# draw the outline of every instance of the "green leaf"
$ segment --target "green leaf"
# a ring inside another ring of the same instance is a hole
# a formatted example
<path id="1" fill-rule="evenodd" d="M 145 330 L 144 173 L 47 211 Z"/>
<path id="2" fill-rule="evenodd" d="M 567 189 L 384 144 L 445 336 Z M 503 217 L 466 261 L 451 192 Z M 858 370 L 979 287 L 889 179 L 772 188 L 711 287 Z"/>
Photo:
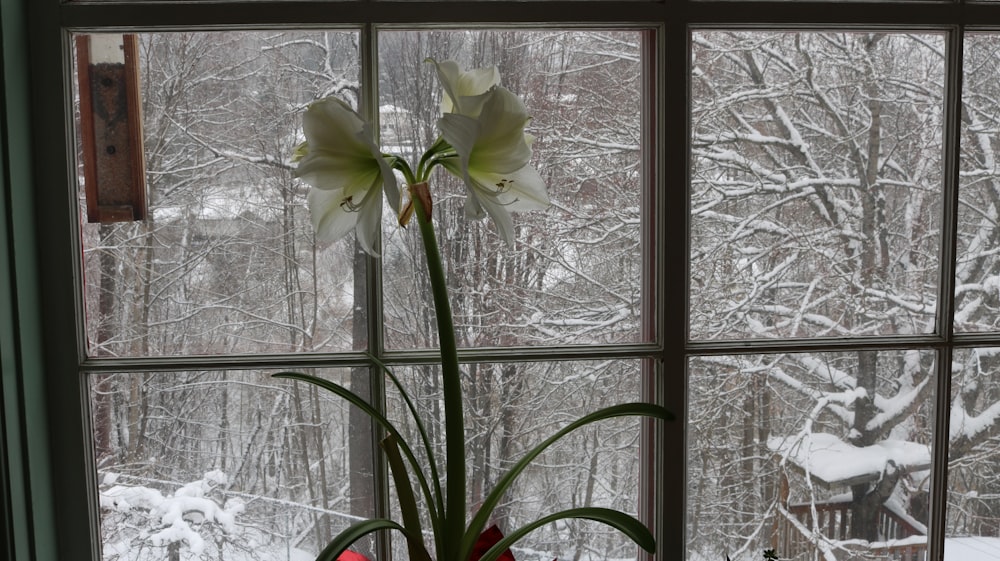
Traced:
<path id="1" fill-rule="evenodd" d="M 417 429 L 424 447 L 428 460 L 431 482 L 434 489 L 440 519 L 444 519 L 444 503 L 437 466 L 437 461 L 426 429 L 409 395 L 393 372 L 381 361 L 376 357 L 369 354 L 369 359 L 381 368 L 383 372 L 391 381 L 401 396 L 408 409 Z M 439 535 L 439 529 L 435 527 L 435 535 Z"/>
<path id="2" fill-rule="evenodd" d="M 459 559 L 468 559 L 478 537 L 484 529 L 494 509 L 520 473 L 540 454 L 549 446 L 573 430 L 597 421 L 624 416 L 643 416 L 671 420 L 675 417 L 664 407 L 650 403 L 636 402 L 611 406 L 584 416 L 571 423 L 532 449 L 515 464 L 503 476 L 485 499 L 462 537 Z"/>
<path id="3" fill-rule="evenodd" d="M 504 551 L 527 534 L 537 528 L 554 521 L 564 519 L 586 519 L 600 522 L 619 530 L 639 546 L 649 553 L 655 553 L 655 540 L 650 531 L 634 517 L 612 509 L 595 507 L 587 507 L 567 510 L 549 515 L 519 528 L 503 538 L 488 550 L 479 561 L 496 561 Z"/>
<path id="4" fill-rule="evenodd" d="M 329 391 L 341 397 L 360 409 L 389 433 L 397 438 L 399 447 L 402 451 L 413 468 L 417 479 L 428 505 L 434 505 L 434 498 L 427 483 L 426 479 L 411 449 L 401 434 L 387 418 L 374 408 L 364 399 L 342 386 L 331 381 L 319 377 L 297 372 L 282 372 L 271 376 L 275 378 L 296 380 L 312 384 Z M 429 511 L 433 527 L 437 528 L 439 523 L 436 511 L 432 506 Z"/>
<path id="5" fill-rule="evenodd" d="M 316 561 L 335 561 L 345 551 L 358 540 L 371 533 L 381 530 L 398 530 L 405 533 L 405 531 L 400 525 L 393 521 L 385 519 L 372 519 L 357 523 L 347 528 L 333 539 L 320 553 L 317 557 Z"/>
<path id="6" fill-rule="evenodd" d="M 423 537 L 417 505 L 406 469 L 399 451 L 398 443 L 395 436 L 390 435 L 381 441 L 381 446 L 386 454 L 387 460 L 397 492 L 397 497 L 404 527 L 409 536 Z M 408 538 L 407 543 L 411 561 L 431 561 L 426 549 L 422 542 L 418 543 L 412 538 Z"/>

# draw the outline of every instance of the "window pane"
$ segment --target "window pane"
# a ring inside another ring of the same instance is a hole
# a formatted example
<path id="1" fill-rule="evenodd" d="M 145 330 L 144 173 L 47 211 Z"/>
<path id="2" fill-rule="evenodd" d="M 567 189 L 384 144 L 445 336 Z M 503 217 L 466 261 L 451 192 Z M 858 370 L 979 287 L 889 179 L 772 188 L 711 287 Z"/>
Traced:
<path id="1" fill-rule="evenodd" d="M 781 559 L 812 560 L 817 552 L 851 550 L 880 559 L 903 554 L 910 545 L 917 551 L 926 548 L 926 534 L 935 359 L 932 353 L 917 350 L 897 352 L 881 351 L 720 356 L 693 358 L 689 367 L 688 559 L 758 558 L 760 550 L 777 546 Z"/>
<path id="2" fill-rule="evenodd" d="M 713 31 L 693 34 L 691 258 L 691 337 L 701 339 L 884 335 L 926 333 L 933 331 L 938 278 L 942 172 L 941 158 L 944 40 L 939 34 L 733 32 Z"/>
<path id="3" fill-rule="evenodd" d="M 1000 387 L 1000 348 L 979 348 L 975 349 L 962 349 L 956 352 L 952 370 L 952 396 L 948 477 L 947 538 L 945 544 L 945 552 L 949 559 L 973 558 L 971 551 L 1000 553 L 1000 449 L 997 438 L 997 392 Z"/>
<path id="4" fill-rule="evenodd" d="M 464 378 L 468 503 L 470 511 L 483 501 L 500 477 L 528 451 L 576 419 L 607 406 L 640 400 L 640 362 L 635 360 L 477 364 L 463 365 Z M 505 534 L 543 516 L 567 509 L 586 506 L 608 507 L 635 515 L 638 509 L 640 420 L 633 418 L 619 418 L 595 423 L 571 432 L 536 459 L 519 477 L 497 508 L 492 519 Z M 603 525 L 568 520 L 565 524 L 548 524 L 530 533 L 512 549 L 517 561 L 547 561 L 582 557 L 598 560 L 636 559 L 637 547 L 621 534 Z M 426 424 L 438 461 L 443 462 L 445 452 L 443 447 L 440 372 L 437 366 L 418 366 L 397 370 Z M 418 437 L 397 391 L 389 391 L 389 414 L 409 430 L 411 443 Z M 398 540 L 394 544 L 398 558 L 406 559 L 405 544 Z"/>
<path id="5" fill-rule="evenodd" d="M 370 456 L 371 439 L 353 423 L 345 401 L 306 384 L 272 380 L 266 372 L 233 371 L 225 372 L 129 373 L 90 376 L 95 448 L 98 474 L 103 559 L 141 561 L 152 559 L 238 559 L 267 561 L 313 559 L 331 537 L 362 516 L 370 516 L 373 503 Z M 351 370 L 335 370 L 322 373 L 351 388 Z"/>
<path id="6" fill-rule="evenodd" d="M 380 34 L 380 80 L 384 145 L 419 154 L 437 137 L 440 91 L 433 67 L 422 62 L 427 57 L 458 59 L 465 69 L 498 65 L 502 84 L 523 98 L 532 119 L 528 131 L 536 137 L 532 162 L 547 183 L 552 205 L 547 211 L 515 213 L 516 241 L 511 247 L 500 240 L 492 223 L 466 217 L 464 185 L 439 169 L 430 180 L 440 247 L 448 266 L 459 345 L 466 347 L 548 344 L 580 344 L 640 341 L 642 289 L 640 281 L 640 143 L 641 57 L 639 32 L 589 31 L 517 32 L 513 31 L 453 32 L 389 32 Z M 436 347 L 433 321 L 428 321 L 430 292 L 423 264 L 423 250 L 415 228 L 385 230 L 384 282 L 387 343 L 394 348 Z"/>
<path id="7" fill-rule="evenodd" d="M 996 58 L 1000 50 L 1000 37 L 994 34 L 969 34 L 965 41 L 962 126 L 962 145 L 958 231 L 958 259 L 956 271 L 956 293 L 955 330 L 971 332 L 996 331 L 1000 325 L 1000 299 L 998 295 L 997 270 L 1000 266 L 997 250 L 997 242 L 1000 231 L 997 220 L 1000 209 L 1000 173 L 996 161 L 996 151 L 999 147 L 996 132 L 1000 123 L 998 89 L 995 78 L 1000 66 Z"/>
<path id="8" fill-rule="evenodd" d="M 226 33 L 142 34 L 139 47 L 149 208 L 147 221 L 82 225 L 86 284 L 87 332 L 91 356 L 143 356 L 343 350 L 365 345 L 364 312 L 353 297 L 364 290 L 356 288 L 353 240 L 317 248 L 305 203 L 306 186 L 292 177 L 291 155 L 301 139 L 301 111 L 309 101 L 334 93 L 354 104 L 359 94 L 356 32 Z"/>

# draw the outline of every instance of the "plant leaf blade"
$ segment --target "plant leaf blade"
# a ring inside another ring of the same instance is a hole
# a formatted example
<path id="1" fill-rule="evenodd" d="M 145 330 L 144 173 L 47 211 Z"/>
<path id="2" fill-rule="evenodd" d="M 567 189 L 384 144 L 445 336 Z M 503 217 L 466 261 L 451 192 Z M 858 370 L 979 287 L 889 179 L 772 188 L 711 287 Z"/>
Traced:
<path id="1" fill-rule="evenodd" d="M 408 533 L 407 544 L 411 561 L 431 561 L 424 545 L 414 540 L 423 535 L 417 505 L 404 463 L 400 453 L 396 436 L 390 435 L 381 441 L 381 445 L 386 454 L 387 460 L 397 492 L 397 496 L 403 524 Z"/>
<path id="2" fill-rule="evenodd" d="M 434 508 L 435 501 L 426 479 L 412 451 L 396 427 L 383 415 L 362 398 L 344 387 L 331 381 L 319 377 L 297 372 L 282 372 L 271 375 L 275 378 L 294 380 L 312 384 L 329 391 L 346 400 L 363 411 L 374 421 L 381 426 L 390 434 L 397 438 L 397 443 L 413 468 L 425 499 L 430 506 L 429 510 L 432 524 L 436 529 L 440 522 L 437 515 L 438 510 Z"/>
<path id="3" fill-rule="evenodd" d="M 352 545 L 357 541 L 367 535 L 380 530 L 394 530 L 404 531 L 402 527 L 396 522 L 386 519 L 370 519 L 355 524 L 349 527 L 335 537 L 320 553 L 317 557 L 315 561 L 334 561 Z"/>
<path id="4" fill-rule="evenodd" d="M 490 548 L 479 561 L 497 561 L 504 552 L 520 539 L 535 529 L 551 522 L 563 519 L 584 519 L 596 521 L 612 527 L 622 532 L 640 547 L 650 553 L 655 553 L 655 540 L 648 528 L 632 516 L 612 509 L 599 507 L 583 507 L 558 512 L 544 517 L 519 528 L 503 538 Z"/>
<path id="5" fill-rule="evenodd" d="M 482 532 L 494 509 L 521 472 L 544 450 L 567 434 L 576 429 L 601 420 L 627 416 L 639 416 L 673 420 L 675 416 L 662 406 L 644 402 L 633 402 L 606 407 L 577 419 L 548 438 L 527 453 L 503 475 L 484 501 L 463 535 L 459 557 L 466 560 L 477 538 Z"/>

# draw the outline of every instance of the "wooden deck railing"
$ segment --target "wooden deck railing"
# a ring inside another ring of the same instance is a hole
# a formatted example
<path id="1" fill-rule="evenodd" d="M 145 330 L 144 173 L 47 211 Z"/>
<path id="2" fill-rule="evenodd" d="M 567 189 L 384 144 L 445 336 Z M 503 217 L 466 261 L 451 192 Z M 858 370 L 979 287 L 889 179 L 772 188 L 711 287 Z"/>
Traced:
<path id="1" fill-rule="evenodd" d="M 927 555 L 926 540 L 923 529 L 915 526 L 905 518 L 885 507 L 881 507 L 878 519 L 879 534 L 884 541 L 869 543 L 849 539 L 852 519 L 849 502 L 830 502 L 825 503 L 788 505 L 785 509 L 778 509 L 774 547 L 781 552 L 782 558 L 793 559 L 803 554 L 809 559 L 817 558 L 829 561 L 849 561 L 864 559 L 873 559 L 897 561 L 926 561 Z M 814 527 L 826 538 L 827 547 L 821 548 L 812 536 Z"/>

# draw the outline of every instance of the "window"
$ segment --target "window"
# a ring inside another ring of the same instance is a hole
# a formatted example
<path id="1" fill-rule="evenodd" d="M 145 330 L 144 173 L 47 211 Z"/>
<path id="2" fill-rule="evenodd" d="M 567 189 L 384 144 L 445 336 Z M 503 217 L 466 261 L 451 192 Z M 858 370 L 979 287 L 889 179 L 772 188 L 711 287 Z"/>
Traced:
<path id="1" fill-rule="evenodd" d="M 440 372 L 425 361 L 436 356 L 433 308 L 417 228 L 401 229 L 387 212 L 380 259 L 370 259 L 353 240 L 317 242 L 306 206 L 306 185 L 292 177 L 290 160 L 300 137 L 304 106 L 328 94 L 359 107 L 377 97 L 384 149 L 415 159 L 435 141 L 441 91 L 428 57 L 457 58 L 467 67 L 498 65 L 506 87 L 522 93 L 538 124 L 533 151 L 559 201 L 551 211 L 518 216 L 518 242 L 507 248 L 489 222 L 466 219 L 462 184 L 442 174 L 434 177 L 435 217 L 452 285 L 458 345 L 493 357 L 466 364 L 470 504 L 481 503 L 502 472 L 554 426 L 609 405 L 641 399 L 645 338 L 640 233 L 643 222 L 640 156 L 641 47 L 644 30 L 607 28 L 595 30 L 378 30 L 378 83 L 364 83 L 358 30 L 182 32 L 138 34 L 150 210 L 145 221 L 90 223 L 81 216 L 87 356 L 112 369 L 128 357 L 147 367 L 87 374 L 105 557 L 139 558 L 151 551 L 183 553 L 202 546 L 202 555 L 272 559 L 318 551 L 357 518 L 380 512 L 370 427 L 338 398 L 267 377 L 291 361 L 362 393 L 385 394 L 389 416 L 406 425 L 405 405 L 391 389 L 369 385 L 381 372 L 355 350 L 380 354 L 406 383 L 440 446 Z M 610 422 L 552 449 L 496 513 L 502 526 L 589 503 L 637 512 L 640 425 Z M 169 523 L 161 515 L 194 488 L 234 520 L 230 527 Z M 612 558 L 630 554 L 628 539 L 581 525 L 576 543 Z M 569 555 L 561 529 L 535 532 L 523 548 Z M 551 354 L 561 346 L 564 360 L 518 358 L 524 352 Z M 163 368 L 178 356 L 189 362 L 182 368 Z M 220 357 L 233 364 L 213 369 Z"/>
<path id="2" fill-rule="evenodd" d="M 488 485 L 506 456 L 547 425 L 601 403 L 638 399 L 660 401 L 682 420 L 653 429 L 641 423 L 608 424 L 559 450 L 510 499 L 504 515 L 517 519 L 555 502 L 602 504 L 636 512 L 656 529 L 660 559 L 754 559 L 773 546 L 781 558 L 963 559 L 1000 557 L 1000 516 L 996 481 L 998 410 L 997 114 L 996 69 L 1000 8 L 991 3 L 678 1 L 480 2 L 33 2 L 27 7 L 30 38 L 20 36 L 20 2 L 4 1 L 6 150 L 4 254 L 7 279 L 0 295 L 12 310 L 0 328 L 12 513 L 31 521 L 10 533 L 18 559 L 53 559 L 80 551 L 96 560 L 189 555 L 196 539 L 172 540 L 144 506 L 178 494 L 203 493 L 240 526 L 233 532 L 190 526 L 207 558 L 291 558 L 297 550 L 312 551 L 351 517 L 391 508 L 369 435 L 341 402 L 266 376 L 282 368 L 308 370 L 367 390 L 394 415 L 399 397 L 373 380 L 366 350 L 389 362 L 434 411 L 435 358 L 412 233 L 384 226 L 381 259 L 366 258 L 350 240 L 316 246 L 286 157 L 300 140 L 298 113 L 306 102 L 334 94 L 380 121 L 382 144 L 415 151 L 432 136 L 438 88 L 422 59 L 455 57 L 469 65 L 496 64 L 535 117 L 536 161 L 554 194 L 552 210 L 518 216 L 519 240 L 512 249 L 495 243 L 490 225 L 462 220 L 460 191 L 440 177 L 441 208 L 457 292 L 474 480 Z M 138 34 L 150 216 L 144 222 L 86 224 L 73 111 L 72 36 L 124 30 Z M 597 526 L 539 530 L 516 556 L 631 558 L 635 552 Z M 28 130 L 18 63 L 30 62 L 33 181 L 19 181 L 28 157 L 10 138 Z M 394 545 L 381 540 L 369 552 L 386 555 Z"/>
<path id="3" fill-rule="evenodd" d="M 998 544 L 989 478 L 996 448 L 991 435 L 996 422 L 987 395 L 995 377 L 992 296 L 981 291 L 993 269 L 990 208 L 981 198 L 992 190 L 994 133 L 982 112 L 992 86 L 989 78 L 995 33 L 899 26 L 839 29 L 696 29 L 691 33 L 689 350 L 688 552 L 714 552 L 718 538 L 768 534 L 783 557 L 832 559 L 852 555 L 894 559 L 995 557 Z"/>

